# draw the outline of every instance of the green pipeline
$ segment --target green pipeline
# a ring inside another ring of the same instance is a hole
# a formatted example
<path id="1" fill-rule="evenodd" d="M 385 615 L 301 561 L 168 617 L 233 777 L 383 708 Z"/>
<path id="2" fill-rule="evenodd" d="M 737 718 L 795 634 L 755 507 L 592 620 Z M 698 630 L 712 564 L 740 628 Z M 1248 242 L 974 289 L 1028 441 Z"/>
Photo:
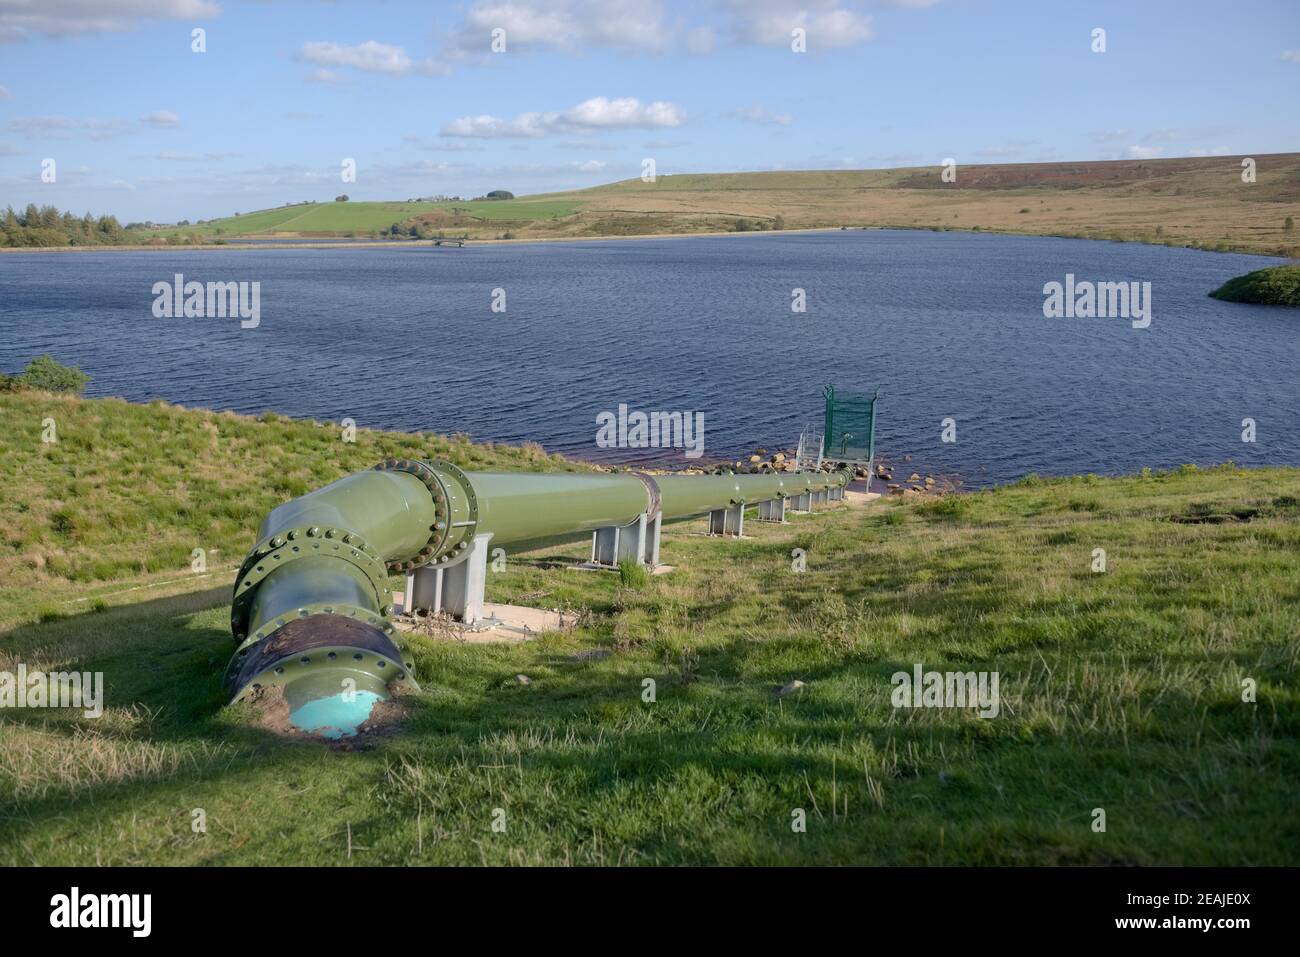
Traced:
<path id="1" fill-rule="evenodd" d="M 238 646 L 225 678 L 235 700 L 266 687 L 279 686 L 291 701 L 306 688 L 349 677 L 355 690 L 381 692 L 394 684 L 417 687 L 397 642 L 389 575 L 424 565 L 446 564 L 461 556 L 477 535 L 490 533 L 492 545 L 519 551 L 584 536 L 601 527 L 629 525 L 643 513 L 661 513 L 664 523 L 689 519 L 719 509 L 848 485 L 847 471 L 746 475 L 679 475 L 464 472 L 450 463 L 389 459 L 367 472 L 353 474 L 273 509 L 261 525 L 257 543 L 242 564 L 234 586 L 231 624 Z"/>

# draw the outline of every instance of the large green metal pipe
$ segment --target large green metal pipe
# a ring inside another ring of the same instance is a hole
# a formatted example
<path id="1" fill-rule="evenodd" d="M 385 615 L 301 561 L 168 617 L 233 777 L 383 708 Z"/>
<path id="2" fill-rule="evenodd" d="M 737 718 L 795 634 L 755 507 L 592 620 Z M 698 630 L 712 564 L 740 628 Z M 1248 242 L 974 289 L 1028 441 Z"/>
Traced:
<path id="1" fill-rule="evenodd" d="M 665 522 L 684 520 L 713 510 L 848 485 L 847 472 L 687 476 L 676 475 L 464 472 L 449 463 L 390 459 L 368 472 L 353 474 L 274 509 L 262 524 L 257 542 L 241 567 L 235 584 L 231 623 L 239 645 L 226 676 L 236 700 L 275 686 L 283 690 L 292 710 L 339 691 L 384 697 L 393 683 L 415 687 L 410 667 L 397 646 L 388 576 L 399 571 L 454 562 L 471 546 L 475 535 L 492 534 L 491 544 L 520 550 L 586 535 L 599 528 L 630 525 L 643 513 L 660 514 Z"/>

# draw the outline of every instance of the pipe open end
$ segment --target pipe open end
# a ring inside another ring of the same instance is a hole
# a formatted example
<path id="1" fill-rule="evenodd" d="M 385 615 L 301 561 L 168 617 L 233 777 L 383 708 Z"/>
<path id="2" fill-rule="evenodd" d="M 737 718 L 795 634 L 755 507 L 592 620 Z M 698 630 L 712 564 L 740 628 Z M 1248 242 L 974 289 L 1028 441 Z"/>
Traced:
<path id="1" fill-rule="evenodd" d="M 316 614 L 290 621 L 252 648 L 233 682 L 233 701 L 249 700 L 265 692 L 278 691 L 288 708 L 288 724 L 300 731 L 334 740 L 358 734 L 378 704 L 389 699 L 395 689 L 418 691 L 418 687 L 398 647 L 381 628 L 338 614 Z"/>
<path id="2" fill-rule="evenodd" d="M 285 686 L 284 693 L 289 710 L 288 720 L 293 727 L 304 733 L 332 740 L 355 736 L 370 718 L 375 706 L 389 697 L 386 685 L 372 678 L 371 687 L 357 688 L 355 677 L 338 681 L 332 676 L 322 674 L 299 679 Z M 340 682 L 347 687 L 340 688 Z"/>

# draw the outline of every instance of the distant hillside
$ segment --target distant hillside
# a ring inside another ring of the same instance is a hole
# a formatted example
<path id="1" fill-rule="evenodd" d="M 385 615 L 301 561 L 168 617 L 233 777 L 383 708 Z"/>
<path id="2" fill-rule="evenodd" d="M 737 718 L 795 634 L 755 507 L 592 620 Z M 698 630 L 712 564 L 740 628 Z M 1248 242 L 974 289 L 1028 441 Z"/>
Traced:
<path id="1" fill-rule="evenodd" d="M 1123 161 L 958 166 L 955 184 L 942 181 L 939 166 L 883 170 L 807 171 L 662 175 L 653 184 L 631 179 L 589 189 L 504 200 L 430 203 L 328 202 L 258 211 L 190 227 L 157 231 L 159 237 L 196 234 L 208 240 L 253 236 L 287 238 L 350 235 L 356 237 L 462 235 L 479 239 L 614 236 L 866 226 L 975 230 L 1151 242 L 1285 255 L 1300 255 L 1300 237 L 1285 222 L 1300 214 L 1300 153 L 1257 155 L 1256 183 L 1243 183 L 1241 156 Z"/>

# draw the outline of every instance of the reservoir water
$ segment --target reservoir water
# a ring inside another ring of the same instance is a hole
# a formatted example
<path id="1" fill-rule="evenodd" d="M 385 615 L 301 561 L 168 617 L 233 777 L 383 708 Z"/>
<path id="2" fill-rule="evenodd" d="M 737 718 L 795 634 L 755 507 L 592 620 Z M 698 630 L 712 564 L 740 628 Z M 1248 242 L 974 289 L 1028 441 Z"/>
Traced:
<path id="1" fill-rule="evenodd" d="M 619 409 L 702 412 L 706 461 L 793 444 L 802 425 L 820 421 L 822 384 L 880 392 L 877 449 L 896 461 L 909 454 L 920 468 L 961 474 L 969 487 L 1014 479 L 1026 474 L 1126 473 L 1187 463 L 1300 464 L 1300 315 L 1295 310 L 1218 302 L 1205 294 L 1232 276 L 1279 262 L 1263 257 L 1082 240 L 889 230 L 430 248 L 168 250 L 0 255 L 0 370 L 14 372 L 40 352 L 80 366 L 94 377 L 86 393 L 338 421 L 348 416 L 364 427 L 470 433 L 476 440 L 537 441 L 550 450 L 593 460 L 685 463 L 681 451 L 602 449 L 596 445 L 598 414 Z M 1151 324 L 1141 330 L 1124 318 L 1045 318 L 1043 285 L 1069 275 L 1083 282 L 1151 282 Z M 254 329 L 231 318 L 155 318 L 153 286 L 179 274 L 189 281 L 260 282 L 260 322 Z M 942 420 L 956 420 L 956 443 L 941 442 Z M 1241 441 L 1246 418 L 1255 421 L 1256 442 Z M 804 290 L 806 312 L 791 311 L 796 289 Z"/>

